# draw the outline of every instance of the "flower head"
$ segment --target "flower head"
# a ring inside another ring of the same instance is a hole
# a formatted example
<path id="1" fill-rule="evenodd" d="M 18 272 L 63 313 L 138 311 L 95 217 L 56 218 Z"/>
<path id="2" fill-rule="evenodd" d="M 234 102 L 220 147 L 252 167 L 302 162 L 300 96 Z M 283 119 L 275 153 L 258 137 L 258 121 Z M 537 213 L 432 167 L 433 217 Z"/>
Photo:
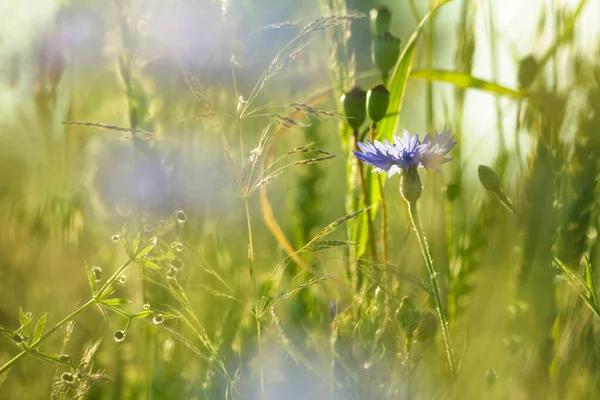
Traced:
<path id="1" fill-rule="evenodd" d="M 354 153 L 358 159 L 369 164 L 374 166 L 374 172 L 387 172 L 389 177 L 404 170 L 406 171 L 413 166 L 420 166 L 437 171 L 442 164 L 451 160 L 445 157 L 448 153 L 456 144 L 454 137 L 450 134 L 450 130 L 445 129 L 440 135 L 436 131 L 433 136 L 427 135 L 422 143 L 419 143 L 418 135 L 412 136 L 405 130 L 402 137 L 394 135 L 393 144 L 384 139 L 383 143 L 376 140 L 372 142 L 368 141 L 365 143 L 356 143 L 361 151 L 355 151 Z"/>
<path id="2" fill-rule="evenodd" d="M 443 132 L 440 134 L 436 131 L 432 137 L 428 133 L 419 147 L 420 159 L 421 165 L 427 169 L 432 169 L 439 172 L 439 168 L 443 163 L 453 160 L 450 158 L 446 158 L 445 155 L 458 143 L 454 141 L 454 138 L 449 129 L 444 128 Z"/>
<path id="3" fill-rule="evenodd" d="M 386 140 L 382 143 L 376 140 L 373 142 L 368 141 L 365 143 L 356 143 L 362 152 L 354 151 L 354 154 L 362 161 L 375 166 L 374 172 L 387 172 L 389 176 L 399 173 L 402 169 L 406 170 L 420 161 L 418 159 L 419 155 L 418 150 L 419 146 L 418 141 L 418 134 L 411 138 L 409 133 L 405 130 L 403 138 L 394 135 L 394 143 L 390 143 Z"/>

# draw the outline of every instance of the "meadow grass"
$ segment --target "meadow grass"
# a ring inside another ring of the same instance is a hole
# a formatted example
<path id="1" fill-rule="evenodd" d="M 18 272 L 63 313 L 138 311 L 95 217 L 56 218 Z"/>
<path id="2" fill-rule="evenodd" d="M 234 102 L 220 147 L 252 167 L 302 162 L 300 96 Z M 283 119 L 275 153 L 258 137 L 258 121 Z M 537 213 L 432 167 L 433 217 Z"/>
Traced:
<path id="1" fill-rule="evenodd" d="M 374 1 L 321 0 L 313 3 L 170 1 L 58 1 L 49 24 L 16 50 L 0 38 L 6 61 L 0 73 L 5 89 L 0 148 L 0 399 L 74 398 L 103 399 L 591 399 L 600 396 L 600 305 L 597 286 L 600 125 L 600 64 L 577 46 L 581 18 L 591 6 L 584 0 L 568 5 L 553 2 L 537 4 L 539 49 L 505 61 L 506 39 L 498 34 L 498 2 L 465 0 L 385 2 L 391 22 Z M 367 140 L 390 141 L 406 129 L 426 143 L 425 133 L 450 129 L 456 142 L 439 172 L 414 166 L 393 177 L 375 173 L 354 155 Z M 476 125 L 468 116 L 483 109 L 468 99 L 473 92 L 492 97 L 495 127 L 477 148 Z M 375 118 L 369 103 L 378 83 L 387 87 L 381 119 Z M 503 84 L 499 76 L 506 65 L 515 66 L 514 84 Z M 490 62 L 490 76 L 478 76 L 475 70 L 482 57 Z"/>

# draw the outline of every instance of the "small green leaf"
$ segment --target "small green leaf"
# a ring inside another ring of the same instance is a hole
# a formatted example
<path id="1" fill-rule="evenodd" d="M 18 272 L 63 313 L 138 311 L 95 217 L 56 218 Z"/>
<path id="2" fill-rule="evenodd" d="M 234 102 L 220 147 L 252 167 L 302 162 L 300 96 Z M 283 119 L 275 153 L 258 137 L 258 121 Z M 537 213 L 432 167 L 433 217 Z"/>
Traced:
<path id="1" fill-rule="evenodd" d="M 596 306 L 600 308 L 600 305 L 598 301 L 598 297 L 595 282 L 594 276 L 594 272 L 588 259 L 585 256 L 585 263 L 586 281 L 588 288 L 590 292 L 590 296 Z"/>
<path id="2" fill-rule="evenodd" d="M 156 237 L 154 237 L 148 241 L 145 245 L 139 252 L 135 253 L 135 256 L 136 260 L 140 260 L 147 254 L 151 251 L 153 250 L 156 245 L 157 241 Z"/>
<path id="3" fill-rule="evenodd" d="M 96 304 L 98 309 L 102 315 L 106 323 L 106 325 L 110 327 L 111 326 L 110 321 L 110 320 L 107 314 L 100 304 Z"/>
<path id="4" fill-rule="evenodd" d="M 97 291 L 97 283 L 96 278 L 93 271 L 91 267 L 86 263 L 85 267 L 86 275 L 90 288 L 92 292 L 92 295 L 95 295 Z"/>
<path id="5" fill-rule="evenodd" d="M 144 318 L 149 316 L 153 313 L 152 312 L 151 310 L 145 310 L 135 314 L 131 315 L 131 318 L 135 318 L 133 319 L 140 318 Z"/>
<path id="6" fill-rule="evenodd" d="M 129 304 L 131 301 L 127 299 L 119 298 L 112 298 L 108 299 L 103 299 L 101 302 L 102 304 L 107 305 L 118 305 Z"/>
<path id="7" fill-rule="evenodd" d="M 33 339 L 33 343 L 37 341 L 42 337 L 44 330 L 46 322 L 47 315 L 45 314 L 38 319 L 36 325 Z"/>
<path id="8" fill-rule="evenodd" d="M 153 261 L 147 259 L 143 261 L 143 266 L 148 267 L 154 269 L 161 269 L 161 267 Z"/>
<path id="9" fill-rule="evenodd" d="M 19 318 L 21 326 L 25 326 L 26 324 L 26 317 L 24 312 L 21 306 L 19 309 Z"/>
<path id="10" fill-rule="evenodd" d="M 136 254 L 138 249 L 141 235 L 141 233 L 138 233 L 135 237 L 133 241 L 131 246 L 132 254 Z"/>

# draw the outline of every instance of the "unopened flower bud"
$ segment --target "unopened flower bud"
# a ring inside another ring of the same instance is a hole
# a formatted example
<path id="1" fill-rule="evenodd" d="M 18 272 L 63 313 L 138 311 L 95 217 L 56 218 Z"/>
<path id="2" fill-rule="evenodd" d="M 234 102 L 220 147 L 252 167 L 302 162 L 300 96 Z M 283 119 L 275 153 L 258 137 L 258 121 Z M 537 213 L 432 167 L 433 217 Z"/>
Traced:
<path id="1" fill-rule="evenodd" d="M 370 11 L 370 15 L 371 31 L 374 36 L 378 36 L 384 33 L 389 31 L 391 25 L 391 21 L 392 17 L 389 8 L 383 6 L 379 6 L 381 7 L 374 8 Z"/>
<path id="2" fill-rule="evenodd" d="M 478 173 L 479 179 L 481 183 L 485 189 L 491 192 L 496 193 L 502 192 L 501 185 L 501 179 L 497 173 L 491 168 L 487 166 L 483 165 L 479 165 L 478 169 Z"/>
<path id="3" fill-rule="evenodd" d="M 526 88 L 530 86 L 535 79 L 538 72 L 539 66 L 537 61 L 533 55 L 529 55 L 520 61 L 519 65 L 518 74 L 518 83 L 521 88 Z"/>
<path id="4" fill-rule="evenodd" d="M 454 201 L 459 197 L 460 193 L 460 188 L 455 184 L 449 184 L 451 185 L 446 186 L 445 190 L 446 198 L 449 202 L 453 202 Z"/>
<path id="5" fill-rule="evenodd" d="M 419 175 L 416 166 L 412 166 L 407 170 L 403 170 L 400 182 L 400 190 L 403 197 L 407 202 L 411 203 L 415 203 L 420 197 L 423 191 L 423 186 Z"/>
<path id="6" fill-rule="evenodd" d="M 367 113 L 370 119 L 374 122 L 378 122 L 384 118 L 387 112 L 389 104 L 390 96 L 390 92 L 383 85 L 379 84 L 368 91 L 366 101 Z"/>
<path id="7" fill-rule="evenodd" d="M 389 76 L 389 72 L 396 64 L 400 55 L 400 39 L 386 32 L 374 38 L 372 42 L 372 60 L 381 72 L 384 81 Z"/>
<path id="8" fill-rule="evenodd" d="M 414 304 L 413 299 L 409 296 L 405 296 L 402 301 L 397 313 L 398 317 L 398 321 L 401 328 L 405 333 L 407 337 L 412 338 L 414 332 L 419 325 L 421 314 Z"/>
<path id="9" fill-rule="evenodd" d="M 366 93 L 358 87 L 355 87 L 341 96 L 341 100 L 348 123 L 353 130 L 358 130 L 364 122 L 366 118 Z"/>

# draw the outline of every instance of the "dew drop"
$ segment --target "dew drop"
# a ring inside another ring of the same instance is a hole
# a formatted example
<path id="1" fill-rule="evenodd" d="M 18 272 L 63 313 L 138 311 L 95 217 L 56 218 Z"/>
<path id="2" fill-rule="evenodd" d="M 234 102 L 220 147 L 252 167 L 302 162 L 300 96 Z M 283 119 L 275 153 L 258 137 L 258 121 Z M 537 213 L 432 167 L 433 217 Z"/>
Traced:
<path id="1" fill-rule="evenodd" d="M 174 242 L 171 244 L 171 248 L 178 252 L 182 252 L 184 249 L 184 247 L 182 243 L 178 242 Z"/>
<path id="2" fill-rule="evenodd" d="M 102 271 L 100 267 L 99 266 L 95 266 L 92 268 L 92 272 L 96 281 L 100 281 L 102 278 Z"/>
<path id="3" fill-rule="evenodd" d="M 75 375 L 75 379 L 79 381 L 83 380 L 83 375 L 79 372 L 78 371 Z"/>
<path id="4" fill-rule="evenodd" d="M 126 283 L 126 275 L 122 274 L 122 276 L 121 274 L 117 280 L 119 282 L 117 283 L 124 284 Z"/>
<path id="5" fill-rule="evenodd" d="M 64 372 L 61 376 L 61 380 L 64 382 L 70 383 L 74 381 L 74 378 L 72 374 L 68 372 Z"/>
<path id="6" fill-rule="evenodd" d="M 12 335 L 12 339 L 15 343 L 19 344 L 23 342 L 24 340 L 23 336 L 17 333 L 16 333 Z"/>
<path id="7" fill-rule="evenodd" d="M 174 268 L 170 267 L 166 272 L 166 274 L 167 278 L 172 279 L 176 277 L 178 271 Z"/>
<path id="8" fill-rule="evenodd" d="M 143 310 L 147 310 L 146 311 L 150 310 L 151 307 L 149 303 L 145 303 L 143 306 Z"/>
<path id="9" fill-rule="evenodd" d="M 124 331 L 122 330 L 116 330 L 113 335 L 113 339 L 118 343 L 123 342 L 125 339 L 126 335 Z"/>
<path id="10" fill-rule="evenodd" d="M 31 319 L 33 315 L 32 314 L 31 312 L 26 312 L 25 314 L 25 318 L 27 319 Z"/>
<path id="11" fill-rule="evenodd" d="M 163 323 L 164 322 L 164 318 L 163 314 L 158 314 L 154 316 L 152 321 L 154 325 L 159 325 Z"/>
<path id="12" fill-rule="evenodd" d="M 65 354 L 60 354 L 59 357 L 60 362 L 66 363 L 70 363 L 71 361 L 71 357 L 69 355 Z"/>
<path id="13" fill-rule="evenodd" d="M 114 235 L 112 235 L 111 240 L 116 243 L 119 242 L 120 238 L 120 235 L 116 234 Z"/>
<path id="14" fill-rule="evenodd" d="M 185 212 L 182 210 L 177 210 L 175 214 L 176 219 L 179 223 L 183 223 L 187 220 L 187 216 Z"/>
<path id="15" fill-rule="evenodd" d="M 180 259 L 179 258 L 175 258 L 170 261 L 170 266 L 177 271 L 181 270 L 184 266 L 184 262 Z"/>

